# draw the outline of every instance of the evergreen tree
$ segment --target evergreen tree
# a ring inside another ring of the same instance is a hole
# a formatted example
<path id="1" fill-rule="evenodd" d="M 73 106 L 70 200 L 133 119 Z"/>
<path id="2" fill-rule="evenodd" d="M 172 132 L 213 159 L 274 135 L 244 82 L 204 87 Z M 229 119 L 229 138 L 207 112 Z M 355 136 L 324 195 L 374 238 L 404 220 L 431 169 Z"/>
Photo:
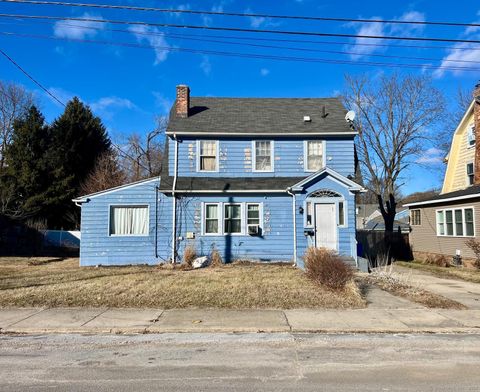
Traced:
<path id="1" fill-rule="evenodd" d="M 4 214 L 20 218 L 38 220 L 46 219 L 45 208 L 48 198 L 50 183 L 50 165 L 48 154 L 50 139 L 50 131 L 43 116 L 35 106 L 31 106 L 25 115 L 14 122 L 13 129 L 12 141 L 6 150 L 6 161 L 7 165 L 6 172 L 2 177 L 3 181 L 9 181 L 2 184 L 4 205 L 3 210 Z"/>
<path id="2" fill-rule="evenodd" d="M 111 142 L 107 134 L 106 130 L 99 117 L 94 116 L 90 108 L 82 103 L 76 96 L 67 105 L 63 114 L 53 122 L 51 129 L 51 143 L 49 156 L 51 160 L 53 177 L 51 192 L 55 200 L 50 200 L 50 204 L 56 206 L 55 211 L 51 211 L 49 222 L 49 227 L 61 227 L 65 228 L 78 226 L 78 208 L 73 205 L 71 199 L 79 195 L 81 185 L 92 171 L 98 158 L 104 154 L 111 152 Z"/>

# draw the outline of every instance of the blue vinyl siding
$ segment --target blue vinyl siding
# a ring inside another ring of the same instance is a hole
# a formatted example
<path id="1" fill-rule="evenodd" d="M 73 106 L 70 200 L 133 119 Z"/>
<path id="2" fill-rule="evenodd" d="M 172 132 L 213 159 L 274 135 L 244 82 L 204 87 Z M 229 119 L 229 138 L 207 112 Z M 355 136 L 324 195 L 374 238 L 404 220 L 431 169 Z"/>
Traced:
<path id="1" fill-rule="evenodd" d="M 274 172 L 256 172 L 252 170 L 253 155 L 251 138 L 236 138 L 220 139 L 219 144 L 219 166 L 217 172 L 197 172 L 197 140 L 192 138 L 185 138 L 178 143 L 178 176 L 230 177 L 244 177 L 299 176 L 311 174 L 305 171 L 304 162 L 304 139 L 294 138 L 276 138 L 263 140 L 274 140 Z M 326 140 L 326 165 L 344 176 L 354 175 L 354 146 L 353 137 L 329 137 L 321 139 L 308 139 L 312 140 Z M 168 138 L 169 158 L 169 173 L 173 176 L 174 162 L 174 141 Z"/>

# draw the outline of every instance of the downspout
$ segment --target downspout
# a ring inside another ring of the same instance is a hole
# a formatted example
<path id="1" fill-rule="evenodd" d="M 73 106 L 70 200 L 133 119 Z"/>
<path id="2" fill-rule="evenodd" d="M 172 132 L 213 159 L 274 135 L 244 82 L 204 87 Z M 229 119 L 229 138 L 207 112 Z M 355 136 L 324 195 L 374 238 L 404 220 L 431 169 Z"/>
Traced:
<path id="1" fill-rule="evenodd" d="M 292 196 L 292 204 L 293 224 L 293 228 L 294 226 L 293 233 L 293 242 L 294 242 L 293 246 L 294 264 L 292 265 L 296 266 L 297 264 L 297 233 L 296 228 L 297 230 L 296 219 L 296 199 L 295 195 L 291 190 L 291 188 L 287 188 L 287 193 Z"/>
<path id="2" fill-rule="evenodd" d="M 159 190 L 159 186 L 155 186 L 155 247 L 154 245 L 155 253 L 155 258 L 158 259 L 158 202 Z"/>
<path id="3" fill-rule="evenodd" d="M 178 143 L 177 139 L 176 134 L 173 134 L 174 146 L 174 176 L 172 188 L 172 202 L 173 206 L 172 221 L 172 254 L 171 259 L 173 264 L 177 263 L 176 262 L 176 199 L 175 192 L 177 180 L 178 160 Z"/>

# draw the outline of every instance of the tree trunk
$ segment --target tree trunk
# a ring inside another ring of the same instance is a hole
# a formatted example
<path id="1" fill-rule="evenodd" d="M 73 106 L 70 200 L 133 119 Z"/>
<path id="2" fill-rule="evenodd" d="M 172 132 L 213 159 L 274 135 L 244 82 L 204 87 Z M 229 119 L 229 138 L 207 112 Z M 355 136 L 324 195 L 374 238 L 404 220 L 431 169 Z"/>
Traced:
<path id="1" fill-rule="evenodd" d="M 396 212 L 396 203 L 395 198 L 392 193 L 389 196 L 389 200 L 385 202 L 385 206 L 384 204 L 382 195 L 377 195 L 380 211 L 384 220 L 385 230 L 385 235 L 384 240 L 385 250 L 388 255 L 388 264 L 390 264 L 393 257 L 392 253 L 393 237 L 393 231 Z"/>

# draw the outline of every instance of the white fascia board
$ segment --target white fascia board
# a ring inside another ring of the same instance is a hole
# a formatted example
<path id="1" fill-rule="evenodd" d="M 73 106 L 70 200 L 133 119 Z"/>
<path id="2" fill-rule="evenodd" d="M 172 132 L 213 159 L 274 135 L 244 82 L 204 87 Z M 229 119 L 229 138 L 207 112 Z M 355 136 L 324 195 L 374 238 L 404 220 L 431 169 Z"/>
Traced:
<path id="1" fill-rule="evenodd" d="M 346 186 L 349 190 L 362 192 L 366 190 L 365 189 L 353 181 L 342 175 L 330 168 L 326 167 L 318 172 L 314 173 L 292 187 L 293 190 L 299 191 L 303 190 L 304 186 L 310 182 L 314 180 L 325 173 L 329 175 L 334 179 Z"/>
<path id="2" fill-rule="evenodd" d="M 146 179 L 127 184 L 119 186 L 87 195 L 72 199 L 73 202 L 78 203 L 82 203 L 86 202 L 90 199 L 103 195 L 126 189 L 133 187 L 151 182 L 158 181 L 160 181 L 160 177 L 153 177 L 155 178 Z"/>
<path id="3" fill-rule="evenodd" d="M 476 193 L 478 194 L 473 194 L 455 197 L 442 199 L 430 200 L 419 202 L 404 204 L 403 207 L 411 207 L 427 205 L 432 204 L 437 204 L 455 201 L 459 201 L 471 199 L 476 198 L 480 198 L 480 193 Z"/>
<path id="4" fill-rule="evenodd" d="M 174 193 L 213 193 L 217 194 L 228 193 L 262 193 L 260 194 L 267 193 L 285 193 L 287 192 L 286 188 L 285 190 L 278 190 L 280 189 L 272 190 L 238 190 L 180 190 L 176 189 Z M 165 190 L 160 192 L 164 193 L 172 193 L 172 191 L 170 190 Z"/>
<path id="5" fill-rule="evenodd" d="M 311 132 L 307 133 L 303 132 L 281 133 L 263 133 L 241 132 L 216 132 L 212 133 L 202 132 L 177 132 L 167 131 L 165 134 L 169 136 L 192 136 L 213 137 L 217 136 L 234 137 L 240 136 L 261 137 L 267 136 L 272 137 L 281 137 L 304 136 L 354 136 L 359 134 L 355 131 L 349 132 Z"/>

